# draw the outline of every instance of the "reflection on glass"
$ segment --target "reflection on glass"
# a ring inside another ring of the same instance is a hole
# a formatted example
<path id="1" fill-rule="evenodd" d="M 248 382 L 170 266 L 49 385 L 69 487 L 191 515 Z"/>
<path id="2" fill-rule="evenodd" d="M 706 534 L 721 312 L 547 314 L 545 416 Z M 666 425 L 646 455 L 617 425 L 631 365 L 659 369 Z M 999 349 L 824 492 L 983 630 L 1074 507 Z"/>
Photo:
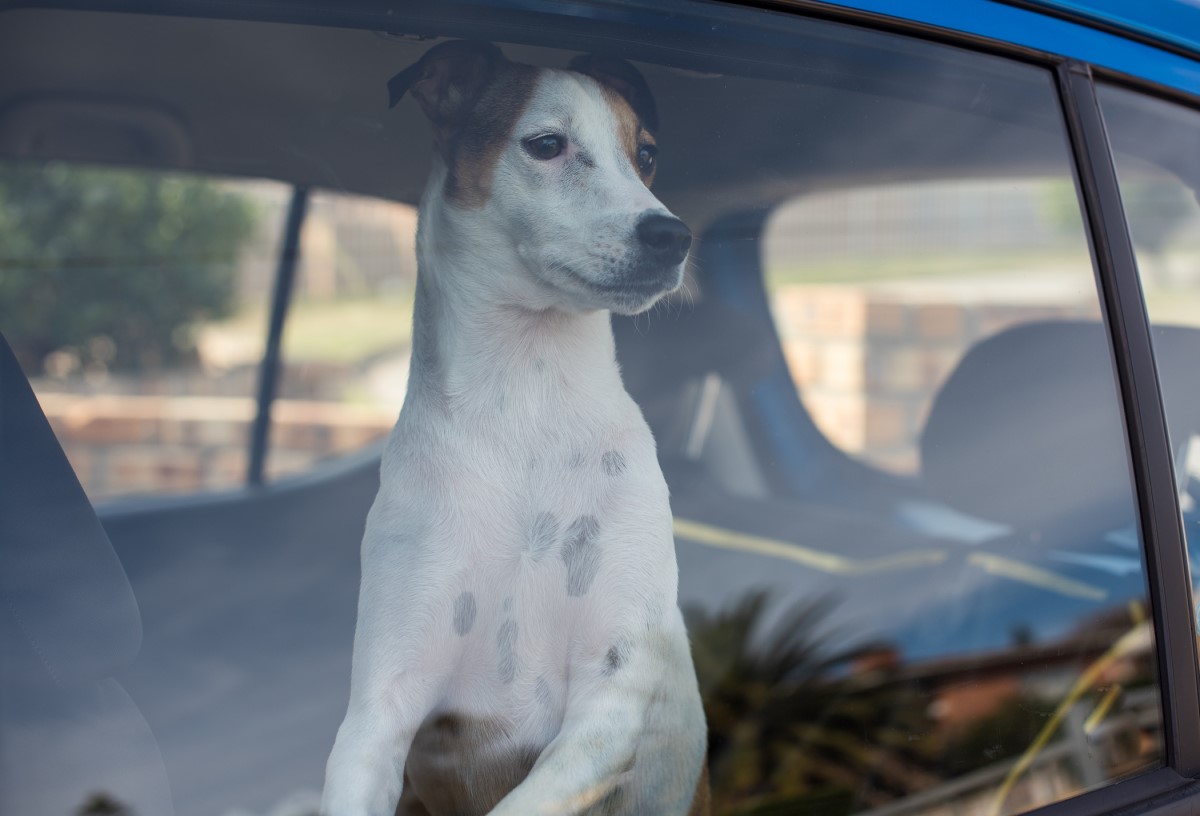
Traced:
<path id="1" fill-rule="evenodd" d="M 1110 86 L 1100 86 L 1098 93 L 1115 160 L 1125 214 L 1128 221 L 1150 319 L 1169 434 L 1175 457 L 1175 470 L 1194 580 L 1200 553 L 1200 379 L 1195 362 L 1200 359 L 1200 199 L 1200 154 L 1195 147 L 1200 136 L 1200 111 Z"/>
<path id="2" fill-rule="evenodd" d="M 939 387 L 971 345 L 1012 325 L 1051 318 L 1099 318 L 1098 301 L 1088 281 L 1088 258 L 1080 253 L 1085 240 L 1073 184 L 1069 178 L 958 179 L 860 186 L 799 196 L 775 209 L 767 228 L 763 253 L 771 306 L 790 371 L 808 411 L 824 435 L 843 450 L 880 467 L 911 475 L 919 469 L 918 437 Z"/>
<path id="3" fill-rule="evenodd" d="M 385 437 L 395 423 L 407 383 L 416 274 L 415 239 L 416 207 L 375 199 L 318 191 L 312 196 L 304 226 L 294 300 L 285 326 L 280 397 L 273 405 L 268 470 L 270 476 L 307 470 L 324 458 L 357 451 Z"/>
<path id="4" fill-rule="evenodd" d="M 271 280 L 275 239 L 282 226 L 283 186 L 132 169 L 116 169 L 61 162 L 0 163 L 0 309 L 4 329 L 82 483 L 93 500 L 134 493 L 188 492 L 243 483 L 246 469 L 247 429 L 255 411 L 253 398 L 265 333 L 265 304 Z"/>
<path id="5" fill-rule="evenodd" d="M 626 332 L 624 373 L 654 426 L 675 509 L 681 580 L 710 727 L 710 764 L 716 813 L 1010 814 L 1062 799 L 1158 765 L 1162 749 L 1153 637 L 1119 402 L 1083 223 L 1052 87 L 1037 71 L 980 62 L 1005 78 L 988 111 L 968 114 L 946 97 L 903 101 L 859 87 L 834 89 L 770 89 L 782 109 L 823 113 L 740 136 L 743 155 L 768 156 L 783 132 L 822 158 L 779 171 L 770 208 L 710 221 L 695 253 L 694 306 Z M 656 342 L 678 350 L 685 373 L 642 378 L 638 359 Z M 950 68 L 930 54 L 927 86 L 945 93 Z M 958 64 L 954 77 L 973 84 L 971 69 Z M 737 90 L 748 100 L 763 92 L 748 83 Z M 865 135 L 851 124 L 871 119 Z"/>
<path id="6" fill-rule="evenodd" d="M 1157 749 L 1158 697 L 1153 685 L 1153 643 L 1143 609 L 1137 604 L 1046 644 L 1029 643 L 1028 633 L 1016 632 L 1010 647 L 976 655 L 907 662 L 897 645 L 880 641 L 850 648 L 812 633 L 832 611 L 830 602 L 798 603 L 769 628 L 761 627 L 767 596 L 755 593 L 717 615 L 694 610 L 690 621 L 694 651 L 710 729 L 710 765 L 716 813 L 788 812 L 1013 813 L 1141 769 Z"/>
<path id="7" fill-rule="evenodd" d="M 649 316 L 613 322 L 624 379 L 652 427 L 672 499 L 681 583 L 708 721 L 714 813 L 724 816 L 787 814 L 1010 814 L 1104 785 L 1160 764 L 1162 733 L 1143 561 L 1116 392 L 1053 82 L 1047 72 L 956 48 L 748 8 L 666 2 L 620 9 L 630 38 L 618 51 L 637 62 L 658 102 L 663 126 L 655 193 L 696 235 L 687 293 Z M 203 181 L 240 168 L 313 187 L 267 467 L 276 475 L 364 445 L 387 431 L 402 400 L 412 294 L 412 213 L 429 164 L 429 135 L 415 105 L 386 109 L 384 80 L 417 59 L 431 41 L 352 28 L 30 10 L 4 13 L 0 52 L 23 68 L 11 76 L 59 76 L 81 52 L 102 68 L 124 59 L 105 93 L 157 100 L 211 136 L 188 182 L 254 216 L 211 249 L 172 242 L 168 204 L 189 194 L 173 174 L 38 164 L 34 180 L 64 173 L 95 184 L 74 197 L 87 204 L 117 183 L 163 184 L 152 230 L 123 230 L 111 246 L 89 239 L 44 256 L 49 240 L 4 253 L 0 289 L 6 335 L 20 353 L 65 446 L 93 495 L 227 483 L 178 479 L 160 461 L 111 488 L 116 454 L 165 452 L 176 469 L 198 460 L 240 482 L 255 372 L 288 191 L 284 183 Z M 374 489 L 367 477 L 273 489 L 262 503 L 197 507 L 106 520 L 142 617 L 141 652 L 116 669 L 149 746 L 179 815 L 311 812 L 346 698 L 363 516 Z M 9 300 L 10 267 L 55 284 L 44 296 L 74 315 L 115 277 L 151 282 L 160 266 L 187 266 L 187 281 L 222 268 L 219 302 L 179 288 L 172 300 L 194 304 L 182 322 L 142 308 L 169 340 L 156 352 L 108 327 L 44 344 L 14 320 L 33 299 Z M 29 707 L 23 728 L 48 746 L 105 744 L 111 733 L 87 718 Z M 573 21 L 564 17 L 538 30 L 553 47 L 500 43 L 511 60 L 566 66 Z M 117 771 L 106 770 L 77 802 L 96 811 L 122 799 Z M 39 579 L 69 595 L 84 580 L 47 567 Z M 291 53 L 316 70 L 279 70 Z M 26 215 L 5 193 L 0 216 Z M 47 238 L 72 233 L 47 215 Z M 386 24 L 404 34 L 404 10 Z"/>

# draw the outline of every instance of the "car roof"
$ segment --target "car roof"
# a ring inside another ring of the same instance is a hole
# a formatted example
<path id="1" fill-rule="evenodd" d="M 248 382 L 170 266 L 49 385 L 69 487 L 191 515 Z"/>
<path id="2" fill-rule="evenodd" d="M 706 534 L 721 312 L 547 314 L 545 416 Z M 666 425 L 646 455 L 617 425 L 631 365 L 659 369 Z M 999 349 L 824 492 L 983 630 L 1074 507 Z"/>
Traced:
<path id="1" fill-rule="evenodd" d="M 1120 75 L 1194 96 L 1200 94 L 1200 7 L 1195 0 L 1156 0 L 1135 4 L 1125 0 L 957 0 L 830 0 L 831 5 L 895 20 L 898 26 L 962 34 L 1003 47 L 1011 46 L 1089 63 L 1107 73 Z"/>
<path id="2" fill-rule="evenodd" d="M 1053 14 L 1058 14 L 1106 29 L 1114 30 L 1161 45 L 1174 48 L 1193 56 L 1200 56 L 1200 3 L 1195 0 L 1155 0 L 1151 2 L 1134 3 L 1129 0 L 1087 0 L 1081 3 L 1070 0 L 1026 0 L 1026 4 Z"/>

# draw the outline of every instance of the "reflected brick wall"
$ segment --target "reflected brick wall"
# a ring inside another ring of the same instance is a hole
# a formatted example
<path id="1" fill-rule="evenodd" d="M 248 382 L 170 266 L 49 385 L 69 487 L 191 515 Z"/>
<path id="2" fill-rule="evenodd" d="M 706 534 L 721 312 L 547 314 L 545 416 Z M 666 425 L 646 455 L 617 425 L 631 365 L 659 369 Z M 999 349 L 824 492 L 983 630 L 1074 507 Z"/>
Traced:
<path id="1" fill-rule="evenodd" d="M 79 479 L 92 500 L 121 495 L 144 493 L 179 493 L 239 486 L 245 482 L 249 434 L 255 411 L 254 400 L 244 397 L 105 394 L 92 396 L 49 392 L 42 389 L 38 398 Z M 395 421 L 395 412 L 386 408 L 297 400 L 278 400 L 273 407 L 271 444 L 267 462 L 267 477 L 306 470 L 321 459 L 356 451 L 386 436 Z"/>
<path id="2" fill-rule="evenodd" d="M 915 472 L 918 464 L 917 440 L 936 392 L 967 349 L 980 340 L 1016 324 L 1039 320 L 1069 318 L 1099 318 L 1094 293 L 1074 291 L 1049 280 L 1004 286 L 946 281 L 861 286 L 783 285 L 772 291 L 772 307 L 788 364 L 804 403 L 816 423 L 836 445 L 877 465 L 900 472 Z"/>

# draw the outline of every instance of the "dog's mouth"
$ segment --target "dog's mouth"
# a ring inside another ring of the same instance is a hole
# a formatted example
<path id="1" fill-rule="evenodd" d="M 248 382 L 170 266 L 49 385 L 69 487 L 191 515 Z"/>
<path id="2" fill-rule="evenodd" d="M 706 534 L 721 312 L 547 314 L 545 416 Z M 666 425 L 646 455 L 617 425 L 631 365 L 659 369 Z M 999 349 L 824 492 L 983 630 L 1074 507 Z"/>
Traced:
<path id="1" fill-rule="evenodd" d="M 589 279 L 572 269 L 566 268 L 566 272 L 571 279 L 588 290 L 597 294 L 625 298 L 650 298 L 670 292 L 679 286 L 680 276 L 676 270 L 669 270 L 671 279 L 649 277 L 609 282 L 598 282 Z"/>

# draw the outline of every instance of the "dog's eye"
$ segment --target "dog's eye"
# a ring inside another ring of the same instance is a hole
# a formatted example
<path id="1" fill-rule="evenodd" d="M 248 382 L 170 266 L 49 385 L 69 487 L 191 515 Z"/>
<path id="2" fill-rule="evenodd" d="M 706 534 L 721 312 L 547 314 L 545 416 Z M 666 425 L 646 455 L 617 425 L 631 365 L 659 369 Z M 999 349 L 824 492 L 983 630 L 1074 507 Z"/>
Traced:
<path id="1" fill-rule="evenodd" d="M 539 160 L 550 160 L 560 155 L 566 147 L 566 141 L 564 137 L 553 134 L 534 137 L 525 141 L 525 148 L 530 155 Z"/>
<path id="2" fill-rule="evenodd" d="M 654 169 L 657 150 L 656 146 L 649 144 L 644 144 L 639 147 L 637 158 L 638 170 L 643 175 L 649 175 Z"/>

